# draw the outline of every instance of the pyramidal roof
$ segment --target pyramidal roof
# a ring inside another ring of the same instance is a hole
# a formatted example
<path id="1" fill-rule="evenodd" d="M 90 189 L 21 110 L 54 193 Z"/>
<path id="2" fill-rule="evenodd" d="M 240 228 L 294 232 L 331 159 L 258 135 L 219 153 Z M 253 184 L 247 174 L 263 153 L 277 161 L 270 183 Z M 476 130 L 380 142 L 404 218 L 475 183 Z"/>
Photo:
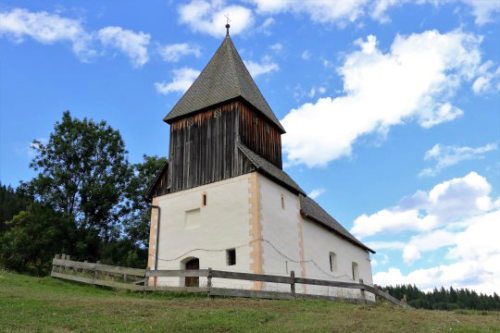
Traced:
<path id="1" fill-rule="evenodd" d="M 202 72 L 169 113 L 165 116 L 164 121 L 170 123 L 176 119 L 228 100 L 240 97 L 252 105 L 272 122 L 284 133 L 284 129 L 272 111 L 247 69 L 237 51 L 228 33 L 223 42 Z"/>

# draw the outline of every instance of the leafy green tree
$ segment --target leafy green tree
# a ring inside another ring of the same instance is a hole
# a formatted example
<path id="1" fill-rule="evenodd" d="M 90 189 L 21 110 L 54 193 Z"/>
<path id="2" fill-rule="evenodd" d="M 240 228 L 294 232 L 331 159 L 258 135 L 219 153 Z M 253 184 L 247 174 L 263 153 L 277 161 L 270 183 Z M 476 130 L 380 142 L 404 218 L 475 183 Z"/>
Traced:
<path id="1" fill-rule="evenodd" d="M 127 190 L 127 203 L 126 207 L 127 215 L 124 222 L 125 226 L 125 230 L 129 238 L 136 244 L 143 248 L 147 248 L 149 235 L 150 215 L 151 214 L 150 201 L 146 196 L 148 189 L 166 163 L 166 158 L 162 158 L 155 156 L 149 156 L 143 155 L 143 162 L 133 165 L 133 169 L 134 173 L 130 180 Z"/>
<path id="2" fill-rule="evenodd" d="M 0 236 L 0 264 L 6 268 L 10 269 L 39 275 L 46 274 L 50 271 L 51 261 L 56 253 L 69 253 L 72 249 L 72 244 L 75 234 L 75 225 L 73 220 L 61 213 L 55 212 L 49 207 L 34 203 L 30 205 L 27 211 L 22 211 L 13 217 L 11 221 L 7 222 L 9 227 L 7 231 Z"/>
<path id="3" fill-rule="evenodd" d="M 54 129 L 49 138 L 48 143 L 44 144 L 38 141 L 34 141 L 33 146 L 37 152 L 30 166 L 41 173 L 26 186 L 29 192 L 33 194 L 38 201 L 49 206 L 56 211 L 75 218 L 78 227 L 101 238 L 106 242 L 120 237 L 122 210 L 119 203 L 123 202 L 131 173 L 123 140 L 119 132 L 113 129 L 103 121 L 97 123 L 86 118 L 80 120 L 72 117 L 69 111 L 65 111 L 61 121 L 56 123 Z"/>
<path id="4" fill-rule="evenodd" d="M 0 184 L 0 233 L 6 229 L 8 225 L 4 222 L 11 220 L 13 217 L 15 215 L 21 211 L 26 209 L 28 205 L 33 201 L 21 193 L 17 190 L 15 190 L 11 187 Z"/>

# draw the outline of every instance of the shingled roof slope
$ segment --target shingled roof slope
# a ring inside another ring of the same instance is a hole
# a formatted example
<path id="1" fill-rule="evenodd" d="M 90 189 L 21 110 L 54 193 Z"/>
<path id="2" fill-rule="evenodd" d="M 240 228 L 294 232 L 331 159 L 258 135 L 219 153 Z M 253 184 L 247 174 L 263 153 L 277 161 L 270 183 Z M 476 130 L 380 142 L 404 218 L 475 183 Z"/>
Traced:
<path id="1" fill-rule="evenodd" d="M 239 143 L 238 147 L 241 151 L 255 167 L 256 169 L 271 178 L 296 192 L 302 194 L 306 194 L 295 181 L 284 171 L 254 152 L 243 144 Z"/>
<path id="2" fill-rule="evenodd" d="M 369 248 L 358 240 L 346 229 L 330 215 L 317 203 L 312 199 L 306 196 L 300 195 L 300 201 L 301 211 L 302 215 L 315 221 L 323 225 L 329 229 L 335 232 L 352 243 L 359 246 L 364 249 L 374 253 L 376 252 Z"/>
<path id="3" fill-rule="evenodd" d="M 223 42 L 202 72 L 169 113 L 165 116 L 164 121 L 170 123 L 175 119 L 196 112 L 200 110 L 238 97 L 242 98 L 252 105 L 280 129 L 285 134 L 285 130 L 276 117 L 251 76 L 238 53 L 230 37 L 226 36 Z"/>

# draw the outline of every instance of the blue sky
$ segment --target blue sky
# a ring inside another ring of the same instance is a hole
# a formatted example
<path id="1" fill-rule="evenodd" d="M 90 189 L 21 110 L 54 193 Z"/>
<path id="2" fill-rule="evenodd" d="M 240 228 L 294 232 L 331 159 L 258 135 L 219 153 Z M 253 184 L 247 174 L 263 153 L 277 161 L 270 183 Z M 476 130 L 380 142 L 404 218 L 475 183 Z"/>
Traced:
<path id="1" fill-rule="evenodd" d="M 286 170 L 332 214 L 362 240 L 378 251 L 372 260 L 375 283 L 415 283 L 425 289 L 438 285 L 471 287 L 486 292 L 500 291 L 500 246 L 494 236 L 500 233 L 500 0 L 438 0 L 417 2 L 405 0 L 315 1 L 256 0 L 236 1 L 159 1 L 89 2 L 25 1 L 0 1 L 0 181 L 13 186 L 35 175 L 29 168 L 31 140 L 47 138 L 63 111 L 69 109 L 74 116 L 105 120 L 123 134 L 131 162 L 140 162 L 143 154 L 167 156 L 169 127 L 161 121 L 220 45 L 225 32 L 226 14 L 230 16 L 232 38 L 259 87 L 288 132 L 283 139 Z"/>

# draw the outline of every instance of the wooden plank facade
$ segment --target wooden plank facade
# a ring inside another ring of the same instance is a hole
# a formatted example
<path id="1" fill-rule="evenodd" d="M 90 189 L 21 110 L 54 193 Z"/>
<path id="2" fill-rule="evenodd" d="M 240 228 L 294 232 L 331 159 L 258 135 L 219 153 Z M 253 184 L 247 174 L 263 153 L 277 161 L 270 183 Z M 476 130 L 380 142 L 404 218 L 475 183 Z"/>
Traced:
<path id="1" fill-rule="evenodd" d="M 281 144 L 281 132 L 274 124 L 242 99 L 235 99 L 172 122 L 170 128 L 169 166 L 165 168 L 151 191 L 154 196 L 180 191 L 238 176 L 254 171 L 254 167 L 240 151 L 237 146 L 239 141 L 279 168 L 282 169 Z"/>

